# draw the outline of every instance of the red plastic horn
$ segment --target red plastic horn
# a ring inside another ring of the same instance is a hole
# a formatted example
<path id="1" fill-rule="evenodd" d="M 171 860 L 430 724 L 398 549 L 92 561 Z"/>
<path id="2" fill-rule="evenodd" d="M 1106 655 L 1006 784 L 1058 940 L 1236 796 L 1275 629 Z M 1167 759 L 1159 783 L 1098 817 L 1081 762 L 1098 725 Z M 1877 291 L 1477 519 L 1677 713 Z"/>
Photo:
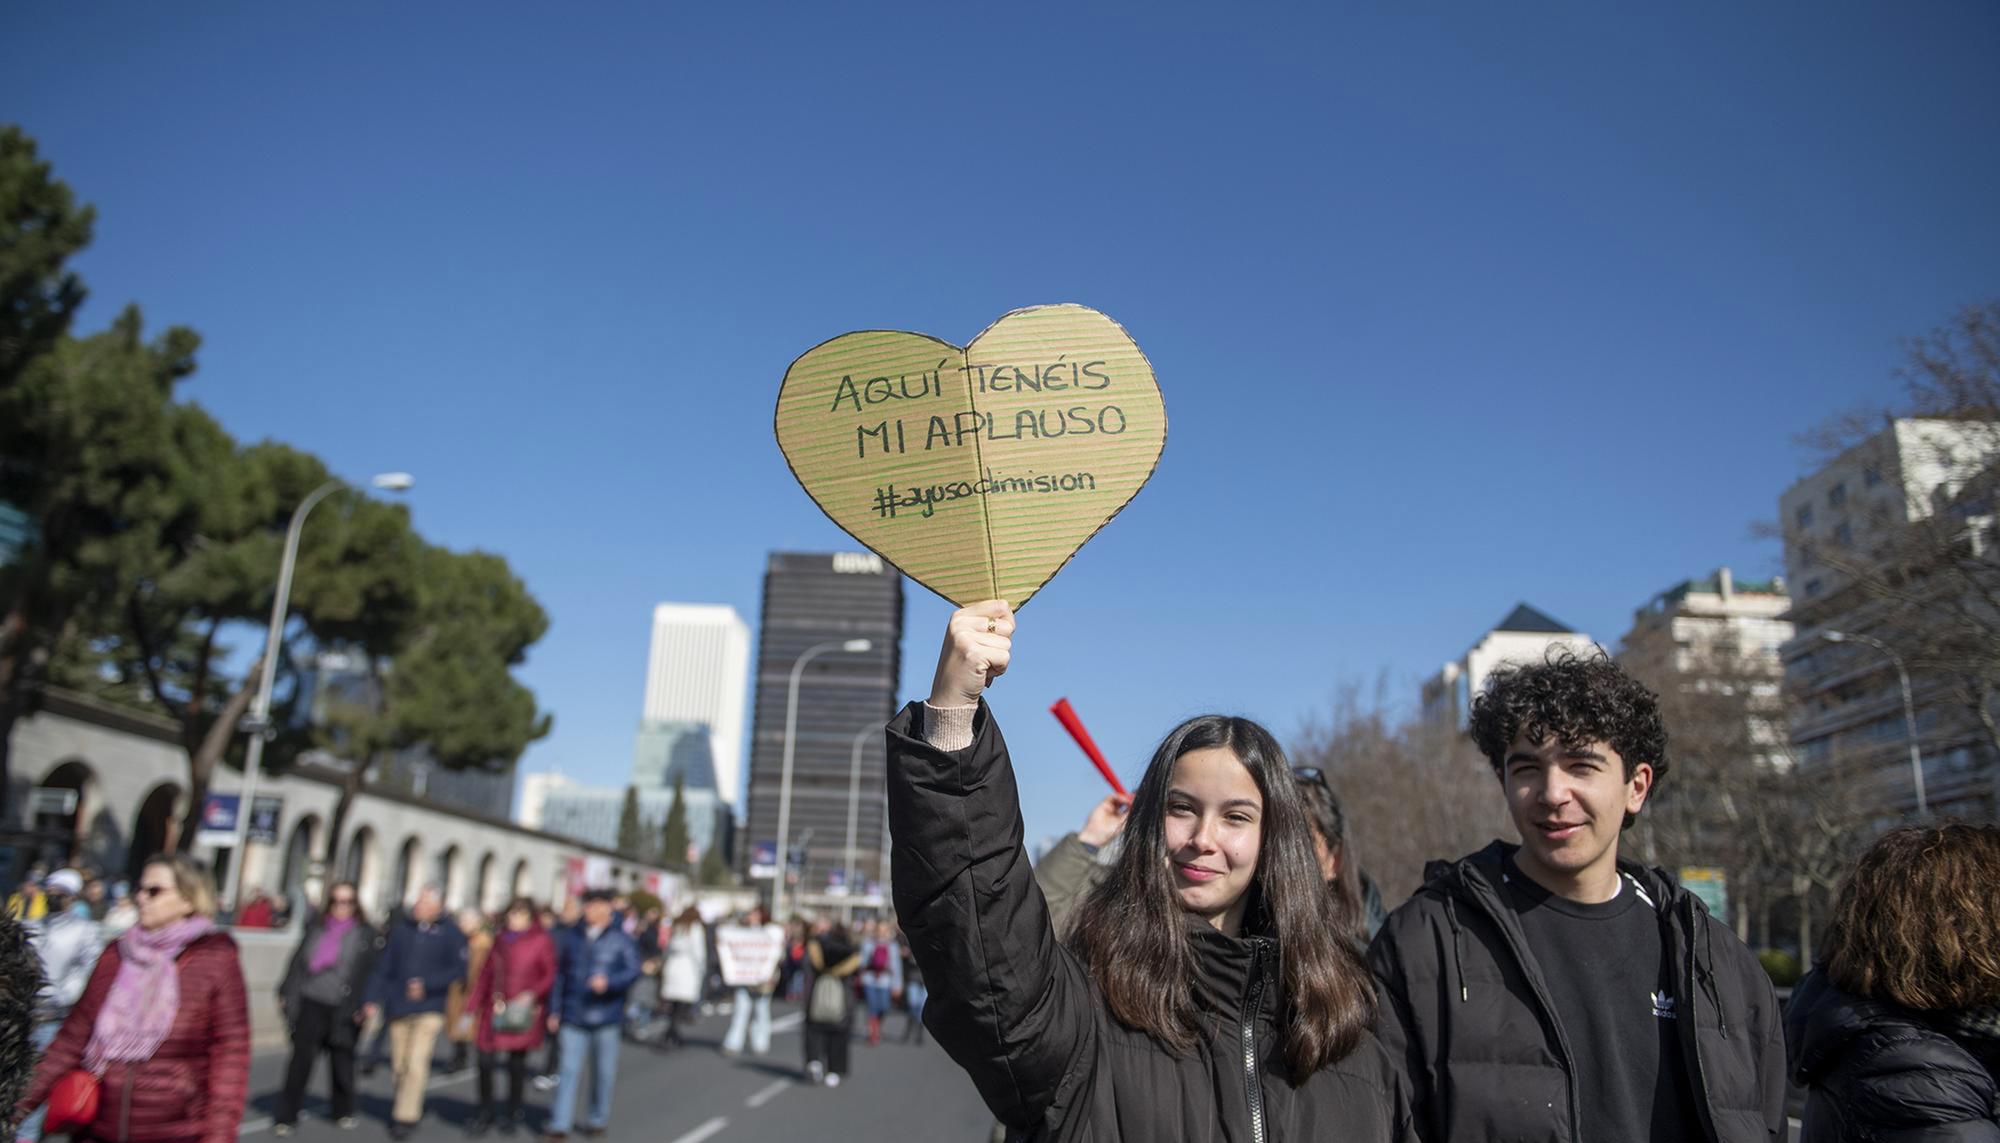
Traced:
<path id="1" fill-rule="evenodd" d="M 1066 698 L 1060 698 L 1051 707 L 1051 712 L 1065 728 L 1117 794 L 1129 800 L 1131 796 L 1124 787 L 1106 760 Z"/>

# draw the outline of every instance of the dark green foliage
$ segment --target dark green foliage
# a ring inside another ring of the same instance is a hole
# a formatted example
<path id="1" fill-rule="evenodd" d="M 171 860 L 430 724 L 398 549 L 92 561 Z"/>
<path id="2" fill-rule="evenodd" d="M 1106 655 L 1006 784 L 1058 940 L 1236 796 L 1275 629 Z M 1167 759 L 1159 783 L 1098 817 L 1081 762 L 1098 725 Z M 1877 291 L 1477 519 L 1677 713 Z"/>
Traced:
<path id="1" fill-rule="evenodd" d="M 93 208 L 76 204 L 69 186 L 52 177 L 50 164 L 39 160 L 35 142 L 15 125 L 0 126 L 0 393 L 11 387 L 27 363 L 49 350 L 66 331 L 86 292 L 79 278 L 64 266 L 68 259 L 90 243 L 94 218 Z"/>
<path id="2" fill-rule="evenodd" d="M 617 850 L 621 853 L 636 858 L 640 858 L 644 839 L 644 830 L 640 816 L 637 789 L 629 784 L 624 795 L 616 845 Z"/>
<path id="3" fill-rule="evenodd" d="M 190 768 L 186 845 L 215 764 L 242 747 L 236 724 L 251 702 L 257 666 L 233 672 L 224 638 L 232 628 L 262 631 L 272 606 L 285 534 L 295 508 L 334 478 L 313 455 L 272 441 L 243 447 L 199 407 L 176 399 L 176 385 L 193 372 L 197 335 L 177 327 L 148 340 L 137 308 L 128 307 L 104 332 L 76 339 L 66 332 L 84 289 L 63 262 L 89 240 L 92 216 L 36 157 L 34 143 L 9 126 L 0 130 L 0 499 L 27 515 L 31 542 L 0 573 L 0 797 L 4 797 L 8 732 L 42 678 L 162 712 L 178 721 Z M 366 699 L 332 711 L 326 727 L 279 738 L 267 761 L 277 767 L 308 746 L 333 749 L 356 763 L 326 835 L 332 860 L 346 810 L 373 761 L 384 752 L 422 745 L 440 766 L 508 769 L 550 723 L 512 672 L 547 628 L 547 616 L 499 556 L 433 548 L 413 532 L 406 509 L 341 489 L 312 512 L 303 530 L 279 661 L 282 672 L 304 644 L 360 657 L 374 685 Z"/>
<path id="4" fill-rule="evenodd" d="M 677 771 L 673 791 L 673 797 L 662 829 L 659 850 L 659 864 L 665 869 L 677 871 L 685 870 L 688 866 L 689 831 L 687 825 L 685 802 L 685 774 Z"/>
<path id="5" fill-rule="evenodd" d="M 699 885 L 711 887 L 724 887 L 733 885 L 734 879 L 727 855 L 723 852 L 723 848 L 719 843 L 711 846 L 703 855 L 697 878 Z"/>

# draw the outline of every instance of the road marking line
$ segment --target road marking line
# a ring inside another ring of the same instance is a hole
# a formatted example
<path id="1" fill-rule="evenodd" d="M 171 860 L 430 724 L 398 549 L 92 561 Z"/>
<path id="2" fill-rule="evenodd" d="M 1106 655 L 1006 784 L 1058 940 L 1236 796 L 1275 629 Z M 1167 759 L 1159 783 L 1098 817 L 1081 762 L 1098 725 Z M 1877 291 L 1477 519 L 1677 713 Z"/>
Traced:
<path id="1" fill-rule="evenodd" d="M 788 1079 L 780 1079 L 746 1098 L 746 1107 L 754 1109 L 759 1108 L 776 1096 L 792 1086 L 795 1081 Z"/>
<path id="2" fill-rule="evenodd" d="M 804 1024 L 804 1016 L 800 1013 L 793 1013 L 773 1020 L 771 1027 L 773 1034 L 787 1032 L 797 1029 Z"/>
<path id="3" fill-rule="evenodd" d="M 241 1121 L 239 1128 L 239 1136 L 264 1131 L 274 1126 L 274 1120 L 266 1115 L 252 1119 Z"/>
<path id="4" fill-rule="evenodd" d="M 673 1143 L 700 1143 L 718 1133 L 728 1126 L 728 1120 L 724 1117 L 718 1117 L 713 1118 L 691 1131 L 670 1142 Z"/>
<path id="5" fill-rule="evenodd" d="M 426 1091 L 435 1090 L 443 1087 L 465 1082 L 476 1077 L 476 1069 L 467 1069 L 463 1071 L 429 1079 L 426 1085 Z"/>

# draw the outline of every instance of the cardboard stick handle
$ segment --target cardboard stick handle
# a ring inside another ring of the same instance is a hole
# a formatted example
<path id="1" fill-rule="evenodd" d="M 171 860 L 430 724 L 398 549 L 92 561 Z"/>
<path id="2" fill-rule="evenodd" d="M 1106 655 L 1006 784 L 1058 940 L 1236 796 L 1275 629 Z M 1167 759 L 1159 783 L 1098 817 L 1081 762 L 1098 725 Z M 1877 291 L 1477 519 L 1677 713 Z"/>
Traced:
<path id="1" fill-rule="evenodd" d="M 1131 796 L 1126 790 L 1083 725 L 1066 698 L 1060 698 L 1050 707 L 1051 712 L 1070 734 L 1116 793 L 1129 800 Z"/>

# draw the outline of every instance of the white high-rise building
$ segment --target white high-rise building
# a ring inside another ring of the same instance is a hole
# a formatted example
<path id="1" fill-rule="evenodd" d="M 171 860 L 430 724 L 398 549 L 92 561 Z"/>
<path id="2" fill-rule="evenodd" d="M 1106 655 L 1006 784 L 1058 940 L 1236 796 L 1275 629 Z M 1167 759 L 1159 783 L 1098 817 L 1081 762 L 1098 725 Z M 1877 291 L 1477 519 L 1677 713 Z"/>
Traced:
<path id="1" fill-rule="evenodd" d="M 1464 727 L 1470 716 L 1473 699 L 1482 691 L 1489 675 L 1502 666 L 1541 663 L 1551 648 L 1561 646 L 1586 656 L 1598 648 L 1588 635 L 1576 631 L 1523 602 L 1473 646 L 1461 659 L 1444 664 L 1438 673 L 1422 685 L 1421 700 L 1424 718 L 1456 727 Z"/>
<path id="2" fill-rule="evenodd" d="M 726 605 L 660 603 L 654 610 L 641 728 L 673 723 L 707 726 L 715 790 L 725 802 L 733 806 L 740 786 L 749 657 L 749 629 L 733 608 Z"/>

